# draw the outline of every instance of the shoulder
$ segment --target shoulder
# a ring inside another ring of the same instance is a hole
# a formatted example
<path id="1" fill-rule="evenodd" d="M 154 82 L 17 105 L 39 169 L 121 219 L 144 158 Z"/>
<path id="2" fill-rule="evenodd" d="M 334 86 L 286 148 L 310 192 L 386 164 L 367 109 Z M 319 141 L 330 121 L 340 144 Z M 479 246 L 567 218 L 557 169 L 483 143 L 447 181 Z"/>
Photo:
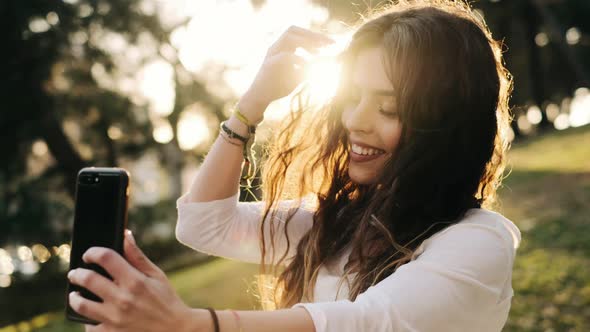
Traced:
<path id="1" fill-rule="evenodd" d="M 502 240 L 506 247 L 514 251 L 519 247 L 521 240 L 521 233 L 518 227 L 509 219 L 497 212 L 485 209 L 478 208 L 468 210 L 460 221 L 436 233 L 424 241 L 423 247 L 433 243 L 445 242 L 445 240 L 453 239 L 465 241 L 485 238 L 489 239 Z"/>
<path id="2" fill-rule="evenodd" d="M 425 240 L 417 249 L 412 259 L 425 264 L 449 271 L 469 274 L 476 279 L 490 283 L 502 282 L 511 271 L 516 251 L 520 243 L 521 236 L 518 228 L 511 220 L 496 212 L 483 209 L 470 209 L 459 222 L 444 229 Z"/>
<path id="3" fill-rule="evenodd" d="M 515 251 L 520 246 L 521 238 L 521 233 L 518 227 L 509 219 L 497 212 L 490 210 L 480 208 L 468 210 L 462 220 L 453 227 L 457 228 L 462 227 L 484 227 L 494 231 L 506 242 L 506 245 Z"/>

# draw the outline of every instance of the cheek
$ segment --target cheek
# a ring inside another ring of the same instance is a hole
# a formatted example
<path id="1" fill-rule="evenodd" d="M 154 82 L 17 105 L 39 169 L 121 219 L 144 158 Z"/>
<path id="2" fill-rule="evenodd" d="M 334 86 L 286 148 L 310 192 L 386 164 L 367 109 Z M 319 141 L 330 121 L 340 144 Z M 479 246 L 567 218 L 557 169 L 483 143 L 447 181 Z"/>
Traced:
<path id="1" fill-rule="evenodd" d="M 340 118 L 342 127 L 344 128 L 348 128 L 346 126 L 347 121 L 350 111 L 350 107 L 348 106 L 344 106 L 341 112 Z"/>
<path id="2" fill-rule="evenodd" d="M 381 138 L 385 148 L 389 152 L 394 152 L 399 144 L 400 139 L 401 137 L 402 127 L 400 122 L 396 120 L 389 123 L 382 123 L 381 131 Z"/>

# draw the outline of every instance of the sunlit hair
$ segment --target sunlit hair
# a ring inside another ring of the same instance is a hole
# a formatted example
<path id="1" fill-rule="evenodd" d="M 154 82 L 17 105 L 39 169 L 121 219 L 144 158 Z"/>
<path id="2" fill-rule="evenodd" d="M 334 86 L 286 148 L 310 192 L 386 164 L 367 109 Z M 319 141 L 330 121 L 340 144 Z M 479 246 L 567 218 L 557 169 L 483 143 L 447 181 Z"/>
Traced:
<path id="1" fill-rule="evenodd" d="M 275 253 L 271 242 L 272 262 L 262 261 L 258 284 L 263 309 L 270 310 L 290 307 L 296 303 L 314 301 L 313 288 L 321 265 L 337 259 L 349 245 L 352 249 L 340 286 L 348 274 L 351 278 L 349 298 L 352 302 L 358 295 L 393 273 L 400 266 L 410 261 L 413 253 L 423 241 L 437 232 L 461 220 L 467 210 L 474 208 L 491 208 L 501 181 L 509 142 L 507 136 L 510 121 L 508 101 L 512 90 L 512 78 L 503 65 L 501 43 L 493 39 L 483 19 L 464 2 L 433 0 L 429 1 L 402 1 L 391 4 L 366 18 L 342 55 L 343 71 L 339 88 L 335 98 L 318 110 L 306 105 L 304 93 L 297 95 L 293 102 L 292 111 L 276 134 L 263 169 L 263 199 L 266 203 L 263 219 L 266 223 L 276 212 L 277 202 L 286 199 L 300 200 L 309 195 L 317 199 L 312 227 L 297 245 L 296 256 L 287 258 L 287 253 Z M 348 176 L 348 135 L 341 122 L 341 114 L 349 94 L 352 64 L 359 51 L 380 46 L 384 55 L 384 64 L 396 93 L 396 104 L 402 125 L 402 136 L 394 156 L 386 164 L 374 184 L 356 184 Z M 270 236 L 263 234 L 264 224 L 260 226 L 262 258 L 268 256 L 266 238 L 275 239 L 272 228 Z M 267 263 L 272 267 L 270 275 L 267 270 Z"/>

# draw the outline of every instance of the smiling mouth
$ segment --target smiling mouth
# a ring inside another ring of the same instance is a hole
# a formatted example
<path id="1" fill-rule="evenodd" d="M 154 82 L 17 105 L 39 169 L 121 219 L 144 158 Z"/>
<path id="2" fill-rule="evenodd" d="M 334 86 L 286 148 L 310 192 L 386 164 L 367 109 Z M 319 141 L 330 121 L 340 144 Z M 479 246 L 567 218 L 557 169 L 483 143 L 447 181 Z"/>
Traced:
<path id="1" fill-rule="evenodd" d="M 385 153 L 385 151 L 383 150 L 372 148 L 363 147 L 353 143 L 351 146 L 350 150 L 355 154 L 361 156 L 377 156 Z"/>

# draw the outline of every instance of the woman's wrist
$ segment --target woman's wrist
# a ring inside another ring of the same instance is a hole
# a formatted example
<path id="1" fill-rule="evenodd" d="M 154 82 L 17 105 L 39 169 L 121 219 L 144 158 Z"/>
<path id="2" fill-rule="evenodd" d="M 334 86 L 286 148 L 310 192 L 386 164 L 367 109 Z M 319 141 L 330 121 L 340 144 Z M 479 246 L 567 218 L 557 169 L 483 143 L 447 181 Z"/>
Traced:
<path id="1" fill-rule="evenodd" d="M 263 119 L 263 114 L 268 104 L 254 99 L 248 95 L 244 95 L 238 102 L 235 107 L 234 113 L 230 116 L 226 122 L 229 128 L 238 134 L 244 137 L 250 137 L 248 126 L 257 126 Z M 239 110 L 239 115 L 235 113 Z"/>
<path id="2" fill-rule="evenodd" d="M 239 135 L 243 137 L 249 137 L 248 129 L 245 124 L 240 121 L 235 115 L 232 115 L 226 122 L 227 127 Z"/>
<path id="3" fill-rule="evenodd" d="M 268 102 L 265 102 L 250 95 L 246 94 L 238 101 L 236 105 L 240 112 L 240 113 L 244 115 L 252 125 L 258 125 L 263 119 L 264 110 L 265 111 L 269 104 Z"/>
<path id="4" fill-rule="evenodd" d="M 214 325 L 209 311 L 205 309 L 190 308 L 184 318 L 180 324 L 180 328 L 176 331 L 189 332 L 214 332 Z"/>

